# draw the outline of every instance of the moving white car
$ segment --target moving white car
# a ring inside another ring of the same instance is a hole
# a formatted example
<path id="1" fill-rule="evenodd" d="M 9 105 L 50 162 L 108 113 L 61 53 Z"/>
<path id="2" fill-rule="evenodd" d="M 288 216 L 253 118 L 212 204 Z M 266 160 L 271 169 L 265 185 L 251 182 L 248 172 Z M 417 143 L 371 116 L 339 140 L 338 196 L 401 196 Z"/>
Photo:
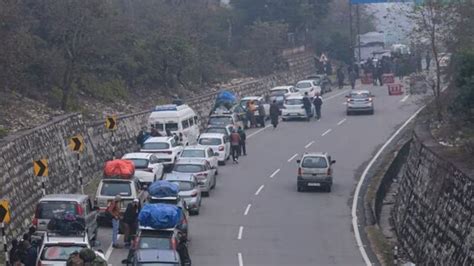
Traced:
<path id="1" fill-rule="evenodd" d="M 217 153 L 214 152 L 212 148 L 208 146 L 204 146 L 194 145 L 195 146 L 191 146 L 185 147 L 180 157 L 180 158 L 187 159 L 203 159 L 208 161 L 212 167 L 216 169 L 216 176 L 218 173 L 218 162 Z"/>
<path id="2" fill-rule="evenodd" d="M 180 144 L 172 137 L 149 137 L 144 143 L 140 151 L 143 152 L 155 154 L 158 159 L 158 161 L 168 168 L 171 168 L 184 149 L 184 147 Z"/>
<path id="3" fill-rule="evenodd" d="M 311 118 L 310 117 L 314 116 L 315 110 L 315 108 L 313 104 L 311 104 L 311 112 L 309 117 L 307 116 L 306 111 L 304 107 L 303 100 L 303 96 L 291 96 L 285 100 L 284 105 L 282 111 L 282 120 L 285 121 L 291 119 L 305 119 L 309 120 Z"/>
<path id="4" fill-rule="evenodd" d="M 178 136 L 182 135 L 182 140 L 179 141 L 185 145 L 191 145 L 196 144 L 199 133 L 199 126 L 200 122 L 195 111 L 186 104 L 180 105 L 171 104 L 167 105 L 160 105 L 155 107 L 148 120 L 148 124 L 150 128 L 153 127 L 162 132 L 169 130 L 172 134 L 176 134 Z"/>
<path id="5" fill-rule="evenodd" d="M 308 79 L 309 80 L 303 80 L 299 81 L 296 85 L 296 87 L 301 95 L 304 96 L 305 92 L 307 92 L 309 97 L 312 98 L 314 98 L 316 94 L 322 95 L 321 92 L 321 87 L 319 86 L 317 81 Z"/>
<path id="6" fill-rule="evenodd" d="M 223 133 L 204 133 L 202 134 L 201 134 L 198 140 L 198 145 L 203 146 L 210 147 L 215 153 L 219 164 L 224 165 L 229 158 L 230 156 L 230 142 Z"/>
<path id="7" fill-rule="evenodd" d="M 148 185 L 153 182 L 157 180 L 162 179 L 164 172 L 164 166 L 159 160 L 157 156 L 151 153 L 128 153 L 121 158 L 132 161 L 135 167 L 135 177 L 137 177 L 142 184 L 146 184 Z"/>

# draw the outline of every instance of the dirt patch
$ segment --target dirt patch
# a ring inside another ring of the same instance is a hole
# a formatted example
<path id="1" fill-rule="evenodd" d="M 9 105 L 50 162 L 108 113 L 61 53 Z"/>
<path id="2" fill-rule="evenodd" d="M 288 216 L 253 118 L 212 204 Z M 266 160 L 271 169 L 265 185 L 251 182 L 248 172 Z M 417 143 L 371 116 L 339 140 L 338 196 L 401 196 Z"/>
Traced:
<path id="1" fill-rule="evenodd" d="M 387 265 L 389 266 L 394 265 L 394 261 L 393 248 L 392 244 L 385 237 L 382 231 L 379 227 L 375 225 L 367 226 L 366 225 L 365 230 L 368 236 L 370 243 L 372 249 L 376 255 L 379 261 L 383 265 Z"/>

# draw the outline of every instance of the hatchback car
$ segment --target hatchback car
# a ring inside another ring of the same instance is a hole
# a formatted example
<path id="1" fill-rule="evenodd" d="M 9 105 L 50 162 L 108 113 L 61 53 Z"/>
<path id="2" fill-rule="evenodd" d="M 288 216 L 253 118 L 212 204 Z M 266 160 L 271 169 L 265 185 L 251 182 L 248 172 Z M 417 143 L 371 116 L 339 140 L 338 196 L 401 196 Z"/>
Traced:
<path id="1" fill-rule="evenodd" d="M 221 165 L 225 165 L 226 161 L 230 158 L 230 148 L 231 148 L 229 139 L 225 137 L 225 135 L 221 133 L 204 133 L 199 136 L 198 143 L 199 146 L 203 146 L 212 148 L 212 149 L 216 154 L 217 159 L 218 157 L 218 163 Z"/>
<path id="2" fill-rule="evenodd" d="M 167 168 L 171 168 L 183 150 L 183 146 L 176 141 L 174 137 L 149 137 L 144 143 L 140 151 L 143 152 L 155 154 L 157 157 L 159 162 L 163 164 Z"/>
<path id="3" fill-rule="evenodd" d="M 307 79 L 310 79 L 316 81 L 316 85 L 317 83 L 321 88 L 321 95 L 328 92 L 332 91 L 332 90 L 331 86 L 332 82 L 327 75 L 323 74 L 315 74 L 317 75 L 312 75 L 307 77 Z"/>
<path id="4" fill-rule="evenodd" d="M 351 115 L 352 113 L 361 112 L 367 112 L 370 114 L 374 114 L 374 103 L 373 101 L 374 95 L 372 95 L 370 91 L 364 90 L 356 90 L 349 92 L 351 93 L 345 97 L 347 98 L 346 109 L 347 115 Z"/>
<path id="5" fill-rule="evenodd" d="M 230 125 L 222 126 L 210 125 L 201 132 L 204 133 L 217 133 L 224 134 L 226 137 L 226 139 L 229 139 L 232 132 L 234 128 L 234 126 Z"/>
<path id="6" fill-rule="evenodd" d="M 67 212 L 83 218 L 85 222 L 86 233 L 90 237 L 89 241 L 97 238 L 98 226 L 97 221 L 98 211 L 92 203 L 88 195 L 74 194 L 50 194 L 52 195 L 47 195 L 40 199 L 36 206 L 35 214 L 32 222 L 35 227 L 38 234 L 41 234 L 47 231 L 47 226 L 50 220 L 57 214 L 65 213 Z"/>
<path id="7" fill-rule="evenodd" d="M 255 113 L 256 117 L 260 115 L 258 110 L 259 110 L 260 105 L 264 105 L 263 106 L 265 113 L 265 118 L 266 120 L 269 119 L 270 115 L 270 111 L 269 113 L 270 108 L 270 104 L 266 103 L 264 97 L 260 96 L 247 96 L 241 99 L 239 104 L 242 108 L 246 109 L 247 103 L 253 101 L 255 105 L 257 111 Z"/>
<path id="8" fill-rule="evenodd" d="M 201 191 L 197 180 L 194 174 L 167 174 L 165 180 L 173 183 L 177 183 L 179 187 L 179 197 L 183 199 L 186 203 L 186 206 L 190 213 L 191 214 L 198 215 L 200 210 L 201 202 L 202 198 L 201 197 Z"/>
<path id="9" fill-rule="evenodd" d="M 336 161 L 331 159 L 331 157 L 326 153 L 305 153 L 301 159 L 302 160 L 297 160 L 298 165 L 297 182 L 297 190 L 301 191 L 306 188 L 324 188 L 327 192 L 331 192 L 333 181 L 333 171 L 332 166 Z"/>
<path id="10" fill-rule="evenodd" d="M 135 177 L 137 177 L 142 184 L 148 185 L 157 180 L 162 179 L 164 172 L 164 166 L 160 163 L 158 158 L 156 155 L 149 153 L 128 153 L 121 158 L 132 161 L 135 167 Z"/>
<path id="11" fill-rule="evenodd" d="M 282 120 L 285 121 L 291 119 L 304 119 L 309 120 L 313 115 L 314 117 L 315 109 L 314 105 L 311 105 L 311 110 L 309 118 L 304 107 L 303 100 L 303 96 L 292 96 L 288 98 L 285 101 L 282 111 Z"/>
<path id="12" fill-rule="evenodd" d="M 294 86 L 277 86 L 279 87 L 275 87 L 270 90 L 270 102 L 271 102 L 275 101 L 276 103 L 279 107 L 283 107 L 284 101 L 286 98 L 295 95 L 299 95 L 298 91 L 297 90 Z"/>
<path id="13" fill-rule="evenodd" d="M 185 147 L 180 157 L 180 158 L 187 159 L 202 159 L 206 160 L 210 163 L 211 167 L 216 169 L 216 176 L 218 173 L 218 162 L 217 153 L 215 153 L 211 147 L 195 145 L 193 146 L 189 146 Z"/>
<path id="14" fill-rule="evenodd" d="M 321 94 L 322 90 L 319 84 L 316 80 L 309 79 L 307 80 L 302 80 L 297 83 L 296 86 L 299 92 L 302 96 L 307 92 L 309 97 L 312 98 L 314 98 L 316 94 L 322 95 Z"/>
<path id="15" fill-rule="evenodd" d="M 175 165 L 173 169 L 172 174 L 194 174 L 198 182 L 199 186 L 201 190 L 204 195 L 209 196 L 211 189 L 214 189 L 216 185 L 216 177 L 215 173 L 216 169 L 211 167 L 211 165 L 205 160 L 179 159 Z"/>

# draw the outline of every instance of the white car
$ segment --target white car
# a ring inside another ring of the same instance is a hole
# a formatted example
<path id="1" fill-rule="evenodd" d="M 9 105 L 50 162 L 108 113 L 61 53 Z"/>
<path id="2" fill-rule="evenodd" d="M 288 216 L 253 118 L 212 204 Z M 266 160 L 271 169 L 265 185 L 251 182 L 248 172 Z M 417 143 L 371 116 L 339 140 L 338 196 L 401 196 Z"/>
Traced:
<path id="1" fill-rule="evenodd" d="M 130 160 L 134 163 L 135 169 L 135 177 L 137 177 L 142 184 L 149 184 L 157 180 L 162 179 L 164 172 L 164 166 L 159 160 L 157 156 L 151 153 L 128 153 L 123 156 L 122 159 Z"/>
<path id="2" fill-rule="evenodd" d="M 217 153 L 215 153 L 211 147 L 207 146 L 201 146 L 196 145 L 192 146 L 189 146 L 185 147 L 180 157 L 180 158 L 187 159 L 203 159 L 208 161 L 212 167 L 216 169 L 216 176 L 218 173 L 218 162 Z"/>
<path id="3" fill-rule="evenodd" d="M 216 170 L 210 166 L 209 162 L 205 160 L 195 159 L 179 159 L 174 166 L 173 170 L 170 176 L 177 175 L 184 175 L 193 174 L 196 178 L 198 182 L 199 187 L 201 191 L 204 195 L 209 196 L 211 190 L 215 188 L 216 184 Z M 168 174 L 166 178 L 168 180 Z"/>
<path id="4" fill-rule="evenodd" d="M 200 146 L 204 146 L 212 148 L 212 149 L 216 154 L 218 161 L 219 164 L 224 165 L 229 158 L 230 156 L 230 142 L 223 133 L 204 133 L 202 134 L 201 134 L 198 140 L 198 145 Z"/>
<path id="5" fill-rule="evenodd" d="M 254 102 L 257 108 L 257 113 L 256 111 L 255 115 L 259 115 L 258 109 L 260 104 L 264 104 L 263 105 L 265 112 L 265 117 L 266 119 L 269 118 L 270 108 L 270 104 L 266 103 L 264 97 L 258 96 L 249 96 L 242 98 L 240 101 L 240 106 L 246 110 L 247 102 L 251 101 L 255 101 Z"/>
<path id="6" fill-rule="evenodd" d="M 309 80 L 305 80 L 299 81 L 296 85 L 296 87 L 301 95 L 304 96 L 305 92 L 308 92 L 308 96 L 311 98 L 314 98 L 316 94 L 322 95 L 321 92 L 321 87 L 319 86 L 317 81 L 308 79 Z"/>
<path id="7" fill-rule="evenodd" d="M 157 157 L 159 162 L 163 164 L 164 166 L 169 168 L 173 166 L 175 162 L 182 152 L 184 148 L 172 137 L 149 137 L 144 143 L 140 151 L 142 152 L 151 153 L 155 154 Z"/>
<path id="8" fill-rule="evenodd" d="M 270 102 L 276 101 L 279 107 L 282 107 L 285 99 L 291 96 L 299 95 L 298 90 L 293 86 L 277 86 L 279 87 L 275 87 L 270 90 Z"/>
<path id="9" fill-rule="evenodd" d="M 311 106 L 311 110 L 310 117 L 307 116 L 306 111 L 304 107 L 303 100 L 303 96 L 293 96 L 286 99 L 282 110 L 282 120 L 285 121 L 291 119 L 305 119 L 309 120 L 309 118 L 313 116 L 315 112 L 315 108 L 313 104 Z"/>

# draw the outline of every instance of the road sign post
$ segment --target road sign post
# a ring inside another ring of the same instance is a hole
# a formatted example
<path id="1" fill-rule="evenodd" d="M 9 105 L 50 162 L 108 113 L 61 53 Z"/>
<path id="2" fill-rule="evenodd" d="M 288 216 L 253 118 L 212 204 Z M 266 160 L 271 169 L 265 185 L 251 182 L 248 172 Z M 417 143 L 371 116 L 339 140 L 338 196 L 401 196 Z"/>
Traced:
<path id="1" fill-rule="evenodd" d="M 70 138 L 68 146 L 72 151 L 76 153 L 77 162 L 78 168 L 78 175 L 81 189 L 81 193 L 84 194 L 83 178 L 81 165 L 80 154 L 83 151 L 84 147 L 84 138 L 79 134 L 75 136 L 71 138 Z"/>
<path id="2" fill-rule="evenodd" d="M 0 200 L 0 227 L 2 238 L 3 245 L 3 249 L 5 256 L 5 264 L 8 265 L 10 264 L 9 258 L 5 228 L 5 224 L 9 223 L 11 218 L 10 217 L 9 202 L 6 200 Z"/>
<path id="3" fill-rule="evenodd" d="M 33 162 L 33 166 L 34 174 L 36 177 L 41 177 L 41 181 L 42 193 L 44 197 L 46 195 L 45 184 L 45 177 L 49 176 L 48 175 L 49 170 L 48 169 L 48 160 L 46 159 L 42 159 L 38 160 L 34 160 Z"/>
<path id="4" fill-rule="evenodd" d="M 115 160 L 116 158 L 115 159 L 116 144 L 115 135 L 114 133 L 117 128 L 117 120 L 115 115 L 111 116 L 107 116 L 106 118 L 105 125 L 108 130 L 111 130 L 112 146 L 112 159 Z"/>

